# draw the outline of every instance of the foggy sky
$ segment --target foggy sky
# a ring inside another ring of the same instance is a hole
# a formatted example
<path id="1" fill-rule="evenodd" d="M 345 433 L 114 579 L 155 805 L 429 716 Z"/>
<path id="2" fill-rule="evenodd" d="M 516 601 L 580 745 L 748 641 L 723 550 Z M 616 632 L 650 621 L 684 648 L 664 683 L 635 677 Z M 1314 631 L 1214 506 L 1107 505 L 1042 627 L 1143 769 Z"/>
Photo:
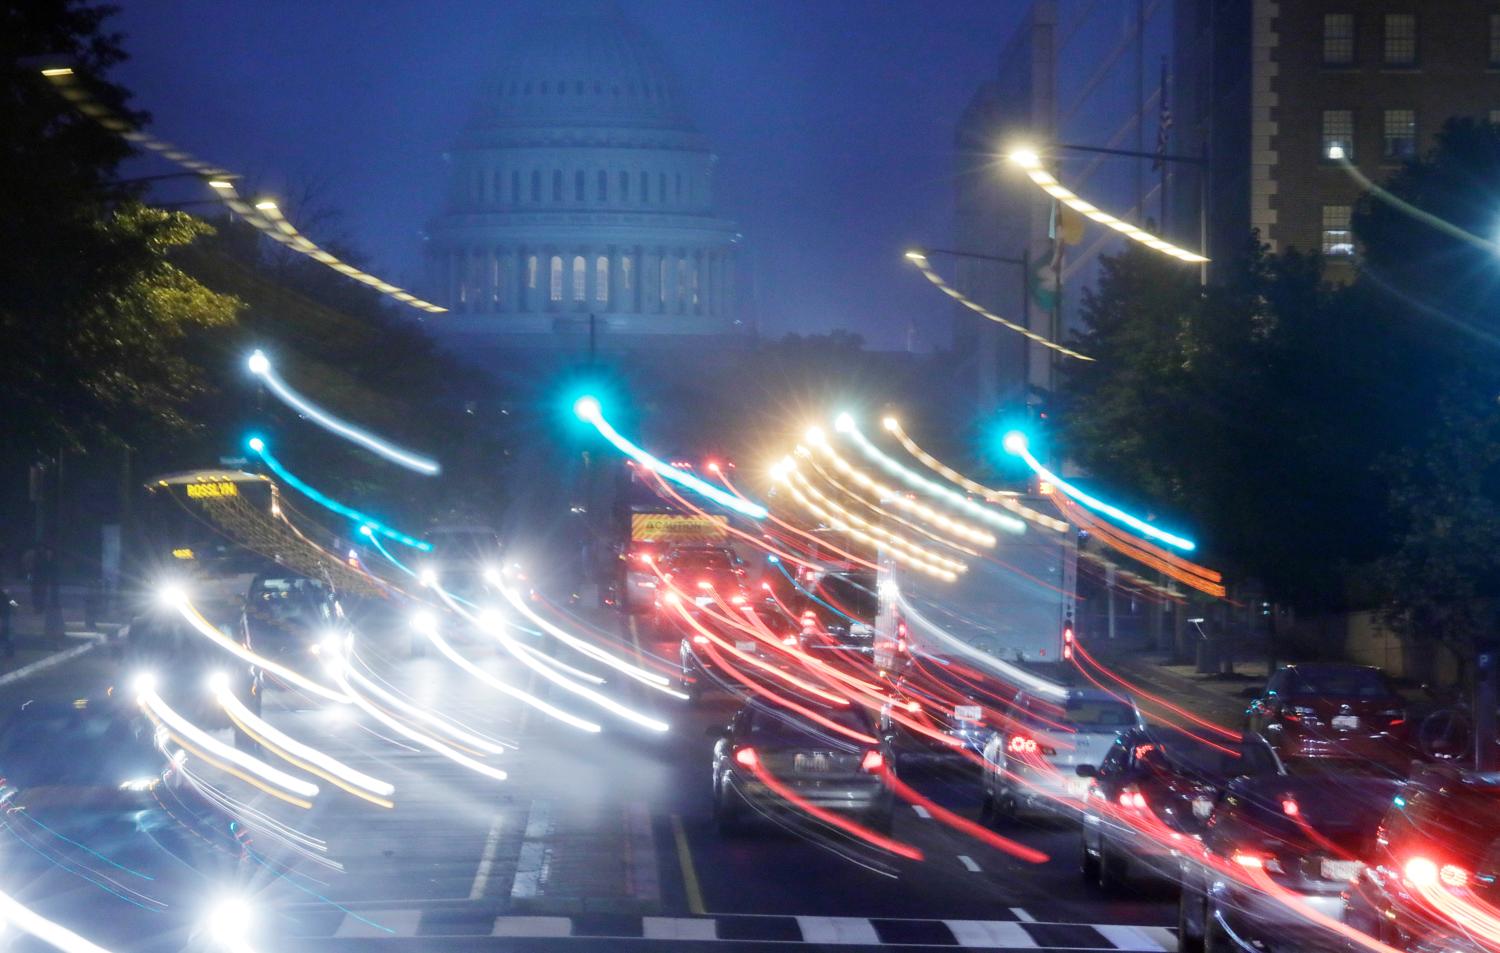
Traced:
<path id="1" fill-rule="evenodd" d="M 954 126 L 975 88 L 994 74 L 1002 44 L 1018 20 L 1025 0 L 619 0 L 625 11 L 659 42 L 720 162 L 717 178 L 720 212 L 738 222 L 746 240 L 741 274 L 753 282 L 762 334 L 850 328 L 879 348 L 904 348 L 910 323 L 921 351 L 947 342 L 951 305 L 901 260 L 901 250 L 915 243 L 946 244 L 952 215 Z M 125 0 L 113 21 L 133 58 L 115 74 L 153 116 L 152 132 L 290 199 L 309 190 L 340 219 L 305 223 L 313 238 L 340 237 L 365 253 L 375 273 L 411 287 L 420 275 L 419 232 L 438 208 L 445 175 L 442 153 L 454 140 L 483 76 L 500 63 L 518 31 L 553 4 L 524 0 Z M 161 200 L 196 198 L 180 185 L 163 189 Z M 130 168 L 132 175 L 171 170 L 155 161 Z"/>

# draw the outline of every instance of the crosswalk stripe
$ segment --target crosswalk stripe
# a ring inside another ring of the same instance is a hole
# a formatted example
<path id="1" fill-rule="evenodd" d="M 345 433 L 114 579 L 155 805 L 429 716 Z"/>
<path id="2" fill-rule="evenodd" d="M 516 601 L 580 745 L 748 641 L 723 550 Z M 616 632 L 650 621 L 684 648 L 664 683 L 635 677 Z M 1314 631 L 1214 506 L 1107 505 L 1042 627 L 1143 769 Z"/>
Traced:
<path id="1" fill-rule="evenodd" d="M 491 931 L 491 936 L 522 938 L 551 938 L 572 936 L 572 920 L 567 917 L 533 916 L 506 916 L 497 918 Z"/>
<path id="2" fill-rule="evenodd" d="M 1141 951 L 1163 951 L 1169 953 L 1178 949 L 1178 939 L 1172 931 L 1163 927 L 1141 927 L 1125 925 L 1094 925 L 1093 929 L 1101 934 L 1118 950 Z"/>
<path id="3" fill-rule="evenodd" d="M 717 940 L 716 920 L 709 918 L 677 918 L 645 916 L 643 920 L 643 929 L 642 934 L 645 939 L 666 940 Z"/>
<path id="4" fill-rule="evenodd" d="M 805 942 L 839 945 L 879 945 L 881 941 L 872 923 L 866 918 L 798 916 L 797 921 Z"/>
<path id="5" fill-rule="evenodd" d="M 1038 948 L 1035 940 L 1017 922 L 999 921 L 951 920 L 942 921 L 953 934 L 960 946 L 975 948 Z"/>

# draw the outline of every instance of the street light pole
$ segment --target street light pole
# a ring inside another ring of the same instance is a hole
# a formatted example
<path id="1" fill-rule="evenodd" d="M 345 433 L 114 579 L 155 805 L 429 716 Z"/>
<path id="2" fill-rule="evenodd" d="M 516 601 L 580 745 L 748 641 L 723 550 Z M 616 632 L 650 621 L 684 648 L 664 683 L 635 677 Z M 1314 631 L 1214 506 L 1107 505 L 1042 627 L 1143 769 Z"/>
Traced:
<path id="1" fill-rule="evenodd" d="M 1030 328 L 1031 276 L 1030 248 L 1024 248 L 1021 257 L 1002 256 L 938 248 L 920 248 L 912 250 L 925 255 L 941 254 L 953 257 L 995 262 L 1017 266 L 1021 269 L 1021 309 L 1018 315 L 1020 321 L 1023 326 Z M 1029 388 L 1032 344 L 1026 341 L 1022 347 L 1022 377 L 1023 389 Z M 1028 394 L 1028 408 L 1030 403 Z"/>

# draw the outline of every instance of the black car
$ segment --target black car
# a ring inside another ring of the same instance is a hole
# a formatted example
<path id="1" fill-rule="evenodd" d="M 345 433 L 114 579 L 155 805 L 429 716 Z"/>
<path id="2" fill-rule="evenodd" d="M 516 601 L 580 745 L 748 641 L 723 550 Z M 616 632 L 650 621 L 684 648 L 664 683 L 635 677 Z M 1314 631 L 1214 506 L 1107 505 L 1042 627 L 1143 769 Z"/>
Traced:
<path id="1" fill-rule="evenodd" d="M 1099 765 L 1077 764 L 1076 775 L 1093 779 L 1081 808 L 1081 870 L 1084 878 L 1107 891 L 1118 889 L 1138 869 L 1175 880 L 1179 873 L 1179 858 L 1184 850 L 1193 851 L 1204 834 L 1219 793 L 1242 770 L 1240 751 L 1212 744 L 1177 729 L 1145 725 L 1122 731 Z"/>
<path id="2" fill-rule="evenodd" d="M 790 790 L 799 799 L 821 809 L 852 815 L 856 820 L 877 831 L 890 831 L 894 810 L 893 794 L 880 778 L 888 755 L 876 738 L 874 722 L 861 708 L 815 708 L 819 716 L 853 733 L 871 737 L 872 743 L 863 743 L 787 709 L 753 703 L 740 710 L 726 728 L 718 732 L 712 760 L 712 792 L 715 817 L 723 833 L 737 831 L 753 810 L 772 811 L 796 810 L 796 805 L 779 797 L 760 777 L 762 772 Z"/>

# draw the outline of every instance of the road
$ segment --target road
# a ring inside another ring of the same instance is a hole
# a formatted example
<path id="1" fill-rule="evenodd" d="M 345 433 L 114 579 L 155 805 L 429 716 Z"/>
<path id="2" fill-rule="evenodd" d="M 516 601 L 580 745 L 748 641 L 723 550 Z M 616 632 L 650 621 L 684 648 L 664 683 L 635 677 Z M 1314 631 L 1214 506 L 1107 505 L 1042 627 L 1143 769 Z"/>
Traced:
<path id="1" fill-rule="evenodd" d="M 240 889 L 252 888 L 257 918 L 252 947 L 261 950 L 681 950 L 842 949 L 924 949 L 938 946 L 1001 949 L 1174 950 L 1175 898 L 1167 888 L 1144 885 L 1128 898 L 1105 898 L 1082 883 L 1077 873 L 1078 835 L 1069 824 L 1025 824 L 1005 833 L 1051 856 L 1042 866 L 1025 863 L 960 834 L 907 805 L 899 810 L 893 837 L 920 848 L 926 860 L 909 863 L 807 828 L 763 822 L 741 836 L 722 837 L 710 817 L 709 733 L 732 715 L 733 700 L 714 692 L 696 707 L 648 690 L 619 690 L 630 703 L 672 722 L 664 735 L 605 718 L 603 734 L 588 735 L 500 695 L 437 655 L 408 658 L 403 638 L 372 639 L 362 653 L 385 680 L 418 703 L 517 746 L 498 759 L 510 776 L 504 783 L 481 777 L 438 755 L 394 744 L 380 726 L 297 704 L 291 694 L 273 691 L 266 700 L 267 717 L 278 728 L 396 786 L 396 807 L 390 811 L 329 789 L 307 813 L 270 805 L 243 786 L 235 793 L 327 842 L 327 855 L 343 869 L 301 864 L 295 876 L 242 878 Z M 78 697 L 128 677 L 109 652 L 95 652 L 0 690 L 7 708 L 29 697 Z M 151 921 L 130 910 L 111 916 L 112 896 L 87 890 L 49 914 L 110 949 L 138 949 Z M 972 819 L 979 813 L 975 789 L 963 778 L 926 777 L 912 781 L 928 796 Z M 600 617 L 619 630 L 623 646 L 673 658 L 676 646 L 612 615 Z M 488 646 L 469 643 L 460 648 L 487 670 L 525 684 L 524 674 Z"/>

